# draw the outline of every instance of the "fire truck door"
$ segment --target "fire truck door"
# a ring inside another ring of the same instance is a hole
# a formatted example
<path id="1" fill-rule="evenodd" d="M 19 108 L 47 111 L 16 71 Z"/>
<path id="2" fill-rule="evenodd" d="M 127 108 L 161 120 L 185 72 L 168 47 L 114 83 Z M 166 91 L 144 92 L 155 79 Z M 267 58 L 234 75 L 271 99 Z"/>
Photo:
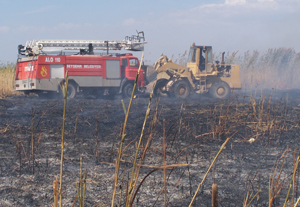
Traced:
<path id="1" fill-rule="evenodd" d="M 138 69 L 139 65 L 137 59 L 133 58 L 130 58 L 129 63 L 129 79 L 134 80 L 136 76 Z"/>

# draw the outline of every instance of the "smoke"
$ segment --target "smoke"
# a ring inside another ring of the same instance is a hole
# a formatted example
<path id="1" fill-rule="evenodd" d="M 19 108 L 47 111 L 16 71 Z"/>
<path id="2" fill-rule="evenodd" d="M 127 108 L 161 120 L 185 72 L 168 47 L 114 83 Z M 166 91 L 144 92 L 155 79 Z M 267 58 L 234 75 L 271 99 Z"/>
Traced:
<path id="1" fill-rule="evenodd" d="M 245 88 L 251 88 L 251 84 L 253 88 L 274 88 L 282 90 L 300 88 L 300 84 L 299 80 L 300 74 L 300 52 L 297 53 L 294 48 L 273 48 L 263 52 L 257 50 L 251 51 L 247 51 L 243 53 L 236 52 L 230 53 L 228 51 L 224 61 L 228 64 L 236 64 L 240 65 L 240 70 L 242 86 Z M 220 59 L 221 54 L 218 54 L 215 59 Z"/>

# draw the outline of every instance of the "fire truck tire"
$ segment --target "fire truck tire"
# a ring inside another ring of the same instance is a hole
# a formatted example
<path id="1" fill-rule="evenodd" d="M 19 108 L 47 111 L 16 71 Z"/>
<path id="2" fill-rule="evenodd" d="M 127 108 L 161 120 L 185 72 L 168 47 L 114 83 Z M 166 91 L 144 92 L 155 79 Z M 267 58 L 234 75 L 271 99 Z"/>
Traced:
<path id="1" fill-rule="evenodd" d="M 123 97 L 126 98 L 130 98 L 132 94 L 133 89 L 133 85 L 131 83 L 127 83 L 123 88 L 122 93 Z"/>
<path id="2" fill-rule="evenodd" d="M 213 83 L 209 90 L 209 93 L 211 97 L 219 99 L 225 99 L 229 98 L 231 91 L 229 86 L 226 82 L 222 81 L 217 82 Z"/>
<path id="3" fill-rule="evenodd" d="M 176 97 L 177 98 L 184 99 L 188 97 L 190 95 L 191 91 L 189 84 L 185 81 L 184 80 L 180 80 L 176 82 L 175 82 L 171 88 L 171 95 Z"/>
<path id="4" fill-rule="evenodd" d="M 168 84 L 168 80 L 166 79 L 159 79 L 156 83 L 155 87 L 153 91 L 153 94 L 156 96 L 167 96 L 168 94 L 168 92 L 167 91 L 163 91 L 163 87 L 166 86 L 167 82 Z"/>
<path id="5" fill-rule="evenodd" d="M 67 98 L 70 99 L 72 99 L 76 97 L 76 88 L 74 84 L 73 83 L 69 83 L 68 86 Z"/>

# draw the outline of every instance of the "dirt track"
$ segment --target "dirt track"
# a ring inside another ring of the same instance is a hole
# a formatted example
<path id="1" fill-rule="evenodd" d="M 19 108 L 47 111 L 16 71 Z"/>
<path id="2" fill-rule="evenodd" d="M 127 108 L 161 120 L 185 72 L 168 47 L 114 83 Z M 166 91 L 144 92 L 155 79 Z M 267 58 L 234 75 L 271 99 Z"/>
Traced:
<path id="1" fill-rule="evenodd" d="M 152 134 L 151 147 L 144 161 L 139 181 L 154 168 L 163 164 L 162 145 L 164 123 L 166 138 L 166 164 L 189 163 L 190 167 L 180 167 L 168 170 L 167 194 L 169 206 L 187 206 L 215 155 L 227 137 L 232 137 L 220 156 L 199 192 L 194 206 L 211 206 L 211 186 L 214 180 L 219 186 L 219 206 L 242 206 L 244 196 L 247 191 L 246 186 L 247 178 L 253 179 L 253 190 L 262 189 L 259 198 L 253 201 L 254 206 L 267 206 L 269 178 L 276 161 L 289 146 L 282 176 L 288 184 L 293 165 L 293 150 L 299 148 L 299 115 L 300 91 L 289 91 L 288 102 L 286 100 L 286 93 L 280 92 L 273 93 L 269 111 L 270 119 L 276 118 L 276 123 L 271 130 L 260 130 L 257 123 L 250 123 L 252 111 L 248 96 L 241 93 L 234 95 L 230 101 L 215 101 L 205 96 L 200 97 L 196 96 L 187 101 L 163 98 L 159 101 L 156 124 Z M 61 129 L 63 109 L 63 100 L 42 100 L 34 96 L 27 97 L 19 96 L 0 101 L 0 206 L 50 206 L 53 202 L 52 181 L 59 176 L 60 164 Z M 109 206 L 113 183 L 114 164 L 119 144 L 121 126 L 125 118 L 120 96 L 112 100 L 83 99 L 79 98 L 67 102 L 65 155 L 63 183 L 64 206 L 71 206 L 76 194 L 75 182 L 79 180 L 79 158 L 83 157 L 83 166 L 88 172 L 88 179 L 93 181 L 87 181 L 86 206 L 94 206 L 101 203 L 105 206 Z M 124 177 L 122 183 L 123 190 L 130 175 L 136 142 L 140 135 L 149 98 L 139 97 L 134 100 L 127 125 L 125 147 L 122 159 L 120 178 Z M 150 175 L 143 184 L 134 203 L 140 206 L 164 206 L 163 182 L 163 170 L 158 170 Z M 149 136 L 151 123 L 156 110 L 156 99 L 152 100 L 150 116 L 147 121 L 144 139 L 144 145 Z M 276 206 L 283 205 L 287 189 L 285 186 L 274 203 Z M 268 93 L 264 102 L 264 114 L 263 122 L 267 123 L 268 103 Z M 32 164 L 31 147 L 30 143 L 32 132 L 34 140 L 34 165 Z M 257 117 L 259 117 L 261 99 L 257 97 Z M 74 132 L 77 114 L 78 118 L 76 133 Z M 251 138 L 257 139 L 252 143 L 247 142 Z M 128 105 L 127 99 L 124 105 Z"/>

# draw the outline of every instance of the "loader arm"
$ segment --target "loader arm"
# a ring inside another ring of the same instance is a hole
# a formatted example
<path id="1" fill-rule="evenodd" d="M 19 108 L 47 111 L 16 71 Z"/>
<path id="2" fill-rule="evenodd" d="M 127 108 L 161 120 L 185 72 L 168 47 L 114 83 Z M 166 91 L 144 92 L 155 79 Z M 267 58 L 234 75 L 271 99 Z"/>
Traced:
<path id="1" fill-rule="evenodd" d="M 157 74 L 158 73 L 163 72 L 165 72 L 170 69 L 177 69 L 179 73 L 183 73 L 184 71 L 188 71 L 188 68 L 185 67 L 172 62 L 167 62 L 169 63 L 166 63 L 160 67 L 156 69 Z"/>

